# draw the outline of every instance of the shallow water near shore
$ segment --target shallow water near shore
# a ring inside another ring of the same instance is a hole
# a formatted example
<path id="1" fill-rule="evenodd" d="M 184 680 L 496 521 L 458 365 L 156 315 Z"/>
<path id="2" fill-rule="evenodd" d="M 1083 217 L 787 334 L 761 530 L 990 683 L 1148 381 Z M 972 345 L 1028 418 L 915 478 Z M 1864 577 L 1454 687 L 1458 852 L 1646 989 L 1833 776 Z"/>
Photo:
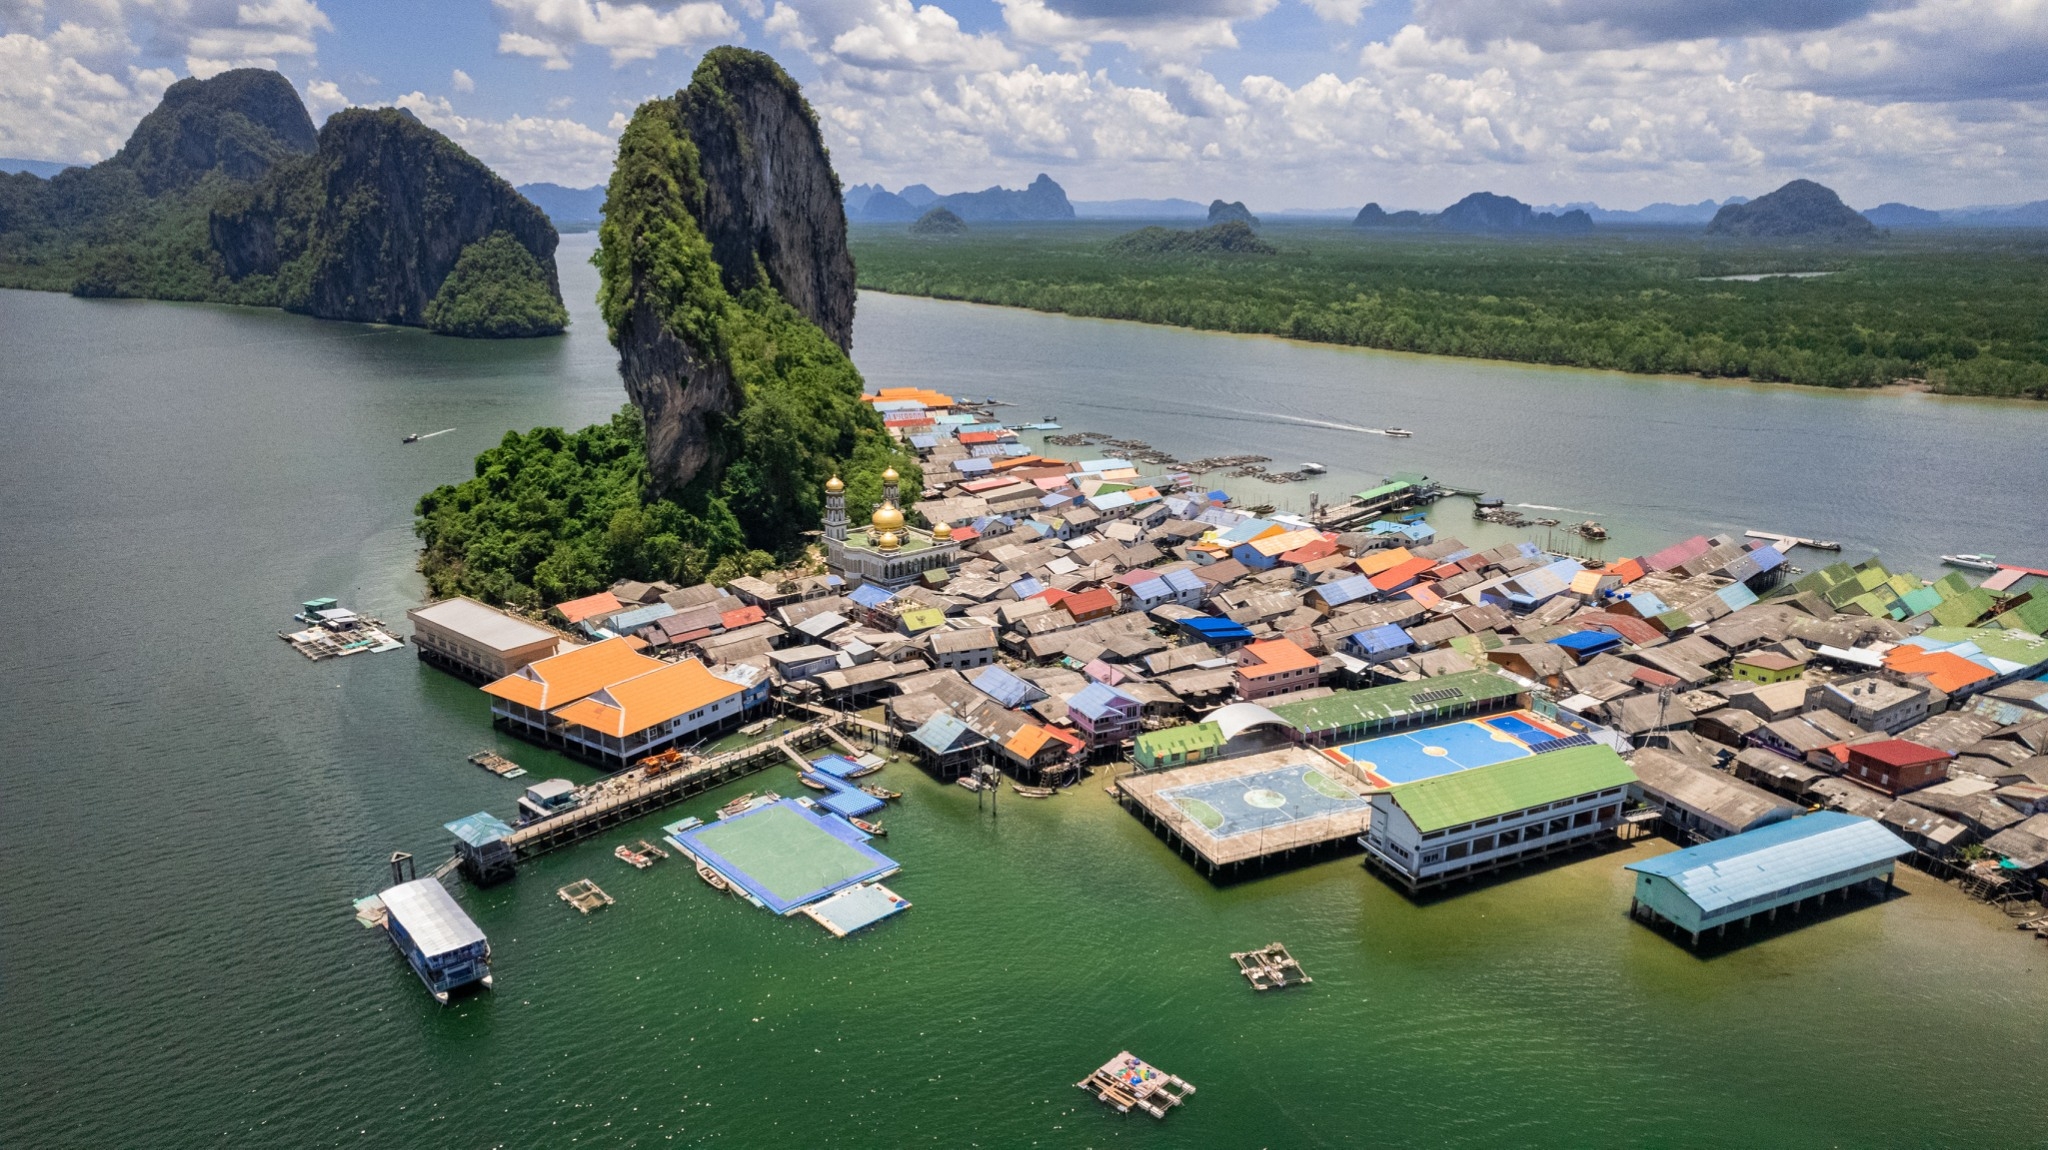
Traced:
<path id="1" fill-rule="evenodd" d="M 580 237 L 566 238 L 562 265 L 576 326 L 565 340 L 483 345 L 253 310 L 0 292 L 0 400 L 6 683 L 0 906 L 0 1140 L 10 1145 L 287 1145 L 1176 1146 L 2009 1145 L 2048 1050 L 2048 949 L 1948 889 L 1909 874 L 1902 894 L 1703 958 L 1628 919 L 1624 863 L 1663 845 L 1589 856 L 1418 905 L 1344 857 L 1218 888 L 1089 783 L 1047 801 L 1003 797 L 993 818 L 971 794 L 894 765 L 879 780 L 908 794 L 884 814 L 910 912 L 846 941 L 713 894 L 677 859 L 638 873 L 611 857 L 612 846 L 749 789 L 795 790 L 779 769 L 536 863 L 507 885 L 457 895 L 494 942 L 498 991 L 436 1008 L 383 937 L 352 922 L 348 901 L 380 887 L 391 850 L 444 858 L 443 821 L 482 808 L 508 813 L 518 788 L 462 761 L 491 745 L 542 777 L 590 773 L 491 731 L 480 694 L 400 653 L 308 664 L 274 637 L 298 602 L 325 593 L 391 621 L 418 600 L 409 508 L 511 428 L 597 421 L 622 402 Z M 2048 414 L 2031 406 L 1745 388 L 1395 356 L 873 296 L 863 297 L 855 355 L 873 385 L 926 385 L 1017 400 L 1016 412 L 1148 440 L 1183 457 L 1249 450 L 1329 464 L 1328 495 L 1407 469 L 1604 519 L 1616 555 L 1727 525 L 1830 535 L 1925 572 L 1942 550 L 2048 554 L 2038 457 Z M 1193 1081 L 1200 1092 L 1164 1122 L 1112 1114 L 1070 1085 L 1121 1048 Z M 1226 955 L 1280 938 L 1316 980 L 1300 990 L 1254 995 Z M 619 902 L 586 918 L 556 900 L 555 887 L 588 876 Z M 1969 1063 L 1935 1090 L 1873 1089 L 1946 1057 Z M 1305 505 L 1305 486 L 1239 492 Z M 1408 441 L 1318 423 L 1412 428 Z M 1439 528 L 1478 538 L 1453 500 Z M 403 434 L 457 429 L 410 446 Z"/>

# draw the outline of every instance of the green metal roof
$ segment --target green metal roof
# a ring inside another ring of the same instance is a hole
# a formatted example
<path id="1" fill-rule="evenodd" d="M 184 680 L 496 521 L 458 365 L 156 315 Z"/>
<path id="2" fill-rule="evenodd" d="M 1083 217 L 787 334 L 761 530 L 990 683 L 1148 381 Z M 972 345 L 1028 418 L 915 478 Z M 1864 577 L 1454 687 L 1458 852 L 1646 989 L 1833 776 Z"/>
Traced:
<path id="1" fill-rule="evenodd" d="M 1610 747 L 1595 745 L 1577 747 L 1397 785 L 1388 793 L 1423 833 L 1631 783 L 1638 780 L 1628 765 Z"/>
<path id="2" fill-rule="evenodd" d="M 1192 751 L 1207 750 L 1222 746 L 1225 741 L 1220 728 L 1214 721 L 1194 724 L 1143 733 L 1136 738 L 1137 749 L 1146 755 L 1155 758 L 1182 755 Z"/>
<path id="3" fill-rule="evenodd" d="M 2022 630 L 2037 634 L 2048 633 L 2048 596 L 2034 598 L 2019 607 L 2004 612 L 1996 617 L 1995 622 L 2003 627 Z"/>
<path id="4" fill-rule="evenodd" d="M 1394 481 L 1357 493 L 1354 498 L 1361 501 L 1368 501 L 1393 495 L 1411 488 L 1415 485 L 1404 481 Z"/>
<path id="5" fill-rule="evenodd" d="M 907 610 L 900 615 L 900 622 L 907 631 L 920 631 L 943 625 L 945 620 L 944 612 L 935 608 Z"/>
<path id="6" fill-rule="evenodd" d="M 1977 588 L 1970 588 L 1949 598 L 1932 608 L 1932 614 L 1937 623 L 1944 626 L 1966 627 L 1980 620 L 1992 610 L 1995 601 L 1990 593 Z"/>
<path id="7" fill-rule="evenodd" d="M 2027 633 L 1990 627 L 1976 628 L 1938 626 L 1928 628 L 1923 634 L 1929 639 L 1941 642 L 1972 642 L 1987 656 L 2029 667 L 2048 658 L 2048 639 Z"/>
<path id="8" fill-rule="evenodd" d="M 1279 705 L 1270 709 L 1280 718 L 1304 733 L 1341 728 L 1413 714 L 1429 714 L 1446 707 L 1511 698 L 1522 690 L 1517 684 L 1489 670 L 1478 670 L 1361 690 L 1340 692 L 1320 699 Z M 1419 704 L 1414 697 L 1434 694 L 1441 697 Z"/>

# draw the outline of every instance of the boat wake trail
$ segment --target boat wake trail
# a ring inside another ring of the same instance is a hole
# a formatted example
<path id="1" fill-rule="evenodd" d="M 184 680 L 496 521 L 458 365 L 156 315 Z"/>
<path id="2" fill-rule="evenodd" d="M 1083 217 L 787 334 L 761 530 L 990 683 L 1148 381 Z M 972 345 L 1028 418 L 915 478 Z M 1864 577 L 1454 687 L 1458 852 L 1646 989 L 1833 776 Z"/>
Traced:
<path id="1" fill-rule="evenodd" d="M 451 432 L 456 428 L 448 428 L 430 433 L 424 434 L 418 437 L 422 440 Z"/>
<path id="2" fill-rule="evenodd" d="M 1519 503 L 1511 506 L 1520 509 L 1527 509 L 1547 511 L 1566 512 L 1578 514 L 1595 515 L 1600 513 L 1584 509 L 1577 509 L 1559 506 L 1524 503 Z"/>

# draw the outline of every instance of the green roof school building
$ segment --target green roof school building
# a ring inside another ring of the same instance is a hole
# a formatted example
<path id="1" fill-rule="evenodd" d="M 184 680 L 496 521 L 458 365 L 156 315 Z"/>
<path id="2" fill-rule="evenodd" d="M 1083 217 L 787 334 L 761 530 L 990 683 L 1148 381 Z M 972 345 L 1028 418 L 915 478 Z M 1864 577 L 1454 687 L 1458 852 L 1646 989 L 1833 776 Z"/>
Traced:
<path id="1" fill-rule="evenodd" d="M 1417 681 L 1338 693 L 1318 699 L 1274 706 L 1272 712 L 1300 733 L 1300 740 L 1312 746 L 1328 746 L 1355 741 L 1378 733 L 1514 709 L 1528 704 L 1521 685 L 1492 671 L 1476 670 Z"/>
<path id="2" fill-rule="evenodd" d="M 1830 894 L 1891 883 L 1896 859 L 1913 849 L 1879 822 L 1841 812 L 1825 810 L 1627 865 L 1637 880 L 1629 913 L 1640 921 L 1669 923 L 1697 945 L 1703 933 L 1738 922 L 1746 924 L 1760 913 L 1774 920 L 1780 908 L 1797 909 L 1808 900 L 1825 901 Z"/>
<path id="3" fill-rule="evenodd" d="M 1612 748 L 1597 744 L 1577 746 L 1418 779 L 1373 794 L 1370 827 L 1358 841 L 1366 848 L 1367 863 L 1412 893 L 1588 844 L 1615 831 L 1636 775 Z"/>

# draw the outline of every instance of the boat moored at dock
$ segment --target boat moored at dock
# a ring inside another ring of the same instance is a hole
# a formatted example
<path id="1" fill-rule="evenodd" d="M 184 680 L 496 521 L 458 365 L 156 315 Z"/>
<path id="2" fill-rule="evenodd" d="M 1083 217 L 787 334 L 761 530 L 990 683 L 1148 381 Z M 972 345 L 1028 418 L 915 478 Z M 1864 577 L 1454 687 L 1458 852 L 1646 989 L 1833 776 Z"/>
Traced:
<path id="1" fill-rule="evenodd" d="M 1971 553 L 1943 554 L 1941 560 L 1944 565 L 1986 572 L 1996 572 L 2000 567 L 1994 555 Z"/>

